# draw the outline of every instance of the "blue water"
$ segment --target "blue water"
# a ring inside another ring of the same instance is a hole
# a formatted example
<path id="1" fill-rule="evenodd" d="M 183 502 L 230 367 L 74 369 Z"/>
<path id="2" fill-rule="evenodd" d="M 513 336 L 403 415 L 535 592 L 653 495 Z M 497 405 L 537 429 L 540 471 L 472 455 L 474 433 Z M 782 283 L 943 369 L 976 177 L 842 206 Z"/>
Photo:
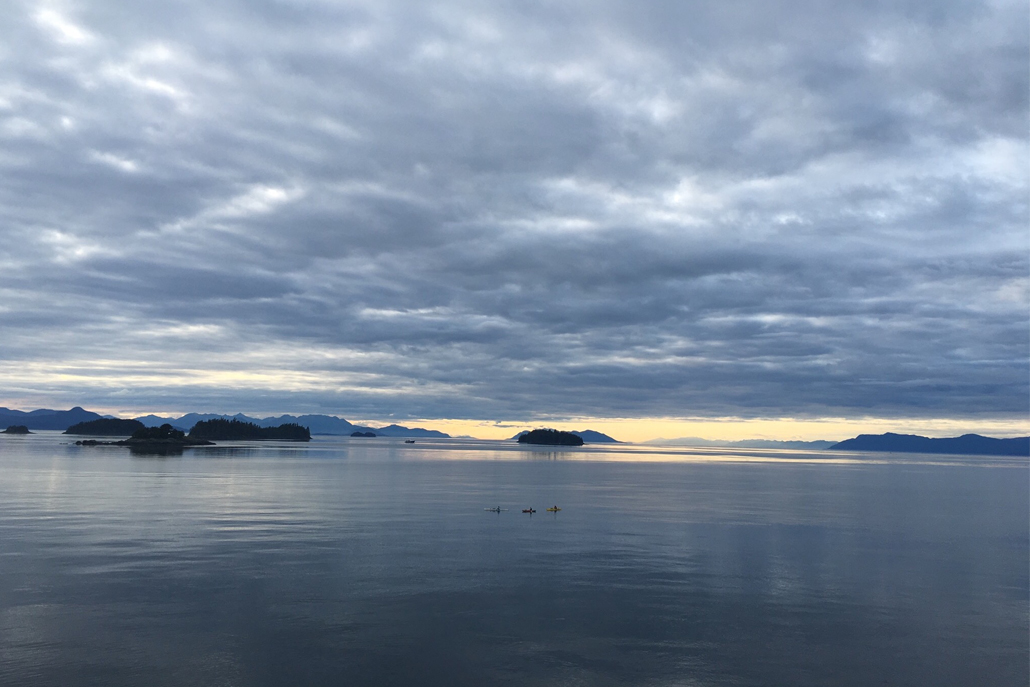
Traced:
<path id="1" fill-rule="evenodd" d="M 309 445 L 270 444 L 187 451 L 182 456 L 133 456 L 120 447 L 77 448 L 57 433 L 0 437 L 0 685 L 847 685 L 1028 685 L 1030 577 L 1028 459 L 595 447 L 549 453 L 492 442 L 318 438 Z"/>

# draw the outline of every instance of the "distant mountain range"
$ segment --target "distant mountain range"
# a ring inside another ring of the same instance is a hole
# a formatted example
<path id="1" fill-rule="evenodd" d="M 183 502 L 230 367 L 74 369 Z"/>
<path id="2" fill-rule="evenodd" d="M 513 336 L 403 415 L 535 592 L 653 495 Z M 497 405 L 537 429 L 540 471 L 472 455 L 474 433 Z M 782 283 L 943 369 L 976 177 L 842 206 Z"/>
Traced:
<path id="1" fill-rule="evenodd" d="M 878 452 L 889 452 L 1013 456 L 1021 456 L 1030 457 L 1030 437 L 1024 437 L 1000 439 L 971 434 L 950 438 L 929 438 L 921 436 L 890 433 L 878 435 L 863 435 L 832 445 L 831 450 Z"/>
<path id="2" fill-rule="evenodd" d="M 63 431 L 75 424 L 100 419 L 104 417 L 99 414 L 76 407 L 69 410 L 58 410 L 42 409 L 26 412 L 0 407 L 0 427 L 6 427 L 14 425 L 22 425 L 27 427 L 31 430 L 59 430 Z"/>
<path id="3" fill-rule="evenodd" d="M 592 430 L 580 430 L 568 432 L 581 438 L 586 443 L 622 443 L 617 440 L 603 433 Z M 511 438 L 516 441 L 523 435 L 529 433 L 529 430 L 523 430 Z"/>
<path id="4" fill-rule="evenodd" d="M 308 428 L 312 434 L 348 436 L 357 431 L 374 433 L 378 436 L 397 437 L 449 438 L 448 434 L 434 430 L 406 427 L 394 424 L 379 428 L 353 424 L 346 420 L 335 416 L 323 415 L 304 415 L 300 416 L 284 415 L 275 417 L 255 418 L 243 414 L 229 415 L 191 413 L 177 418 L 172 418 L 149 415 L 136 418 L 148 426 L 159 426 L 166 423 L 187 431 L 197 422 L 215 419 L 236 419 L 242 422 L 250 422 L 262 427 L 272 427 L 290 423 L 294 423 Z"/>
<path id="5" fill-rule="evenodd" d="M 841 442 L 825 441 L 781 441 L 756 439 L 735 441 L 708 440 L 694 437 L 649 440 L 646 445 L 776 449 L 821 450 L 946 454 L 1030 456 L 1030 437 L 1007 438 L 1001 439 L 972 434 L 951 438 L 931 438 L 915 435 L 888 433 L 877 435 L 864 434 Z M 394 437 L 451 438 L 443 432 L 421 428 L 410 428 L 395 424 L 378 428 L 352 424 L 343 418 L 327 415 L 282 415 L 277 417 L 255 418 L 241 414 L 232 415 L 191 413 L 178 417 L 144 416 L 135 418 L 150 428 L 166 424 L 188 432 L 197 422 L 215 419 L 235 419 L 271 428 L 292 422 L 308 428 L 312 434 L 348 436 L 355 432 L 374 432 L 377 436 Z M 69 410 L 44 409 L 23 411 L 0 407 L 0 429 L 21 424 L 31 430 L 66 430 L 75 424 L 109 417 L 76 406 Z M 620 443 L 608 435 L 592 430 L 572 431 L 587 443 Z M 516 439 L 525 432 L 520 432 L 511 439 Z"/>
<path id="6" fill-rule="evenodd" d="M 710 440 L 694 437 L 683 437 L 672 439 L 656 439 L 643 442 L 648 445 L 667 446 L 704 447 L 745 448 L 770 449 L 821 450 L 829 448 L 838 442 L 822 440 L 808 441 L 785 441 L 756 439 L 731 441 L 719 440 Z"/>
<path id="7" fill-rule="evenodd" d="M 380 428 L 375 428 L 352 424 L 344 419 L 326 415 L 304 415 L 300 416 L 284 415 L 278 417 L 254 418 L 241 414 L 232 415 L 191 413 L 178 417 L 165 417 L 150 415 L 135 418 L 148 427 L 157 427 L 167 423 L 187 433 L 197 422 L 215 419 L 236 419 L 242 422 L 250 422 L 262 427 L 272 427 L 293 423 L 309 428 L 312 434 L 339 435 L 347 436 L 356 431 L 374 432 L 378 436 L 395 437 L 450 438 L 446 433 L 420 428 L 410 428 L 394 424 Z M 22 424 L 32 430 L 66 430 L 74 424 L 110 417 L 76 407 L 66 411 L 43 409 L 29 412 L 0 408 L 0 428 Z"/>

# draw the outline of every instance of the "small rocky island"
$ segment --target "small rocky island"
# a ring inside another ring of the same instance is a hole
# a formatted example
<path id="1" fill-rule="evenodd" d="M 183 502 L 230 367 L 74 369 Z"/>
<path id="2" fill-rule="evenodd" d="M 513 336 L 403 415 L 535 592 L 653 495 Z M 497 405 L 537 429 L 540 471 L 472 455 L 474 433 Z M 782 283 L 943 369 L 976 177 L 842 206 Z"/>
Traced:
<path id="1" fill-rule="evenodd" d="M 527 444 L 544 445 L 575 446 L 582 446 L 584 442 L 582 438 L 573 433 L 551 429 L 536 429 L 519 435 L 518 442 Z"/>
<path id="2" fill-rule="evenodd" d="M 354 431 L 350 435 L 351 437 L 370 438 L 375 438 L 377 435 L 373 432 Z"/>
<path id="3" fill-rule="evenodd" d="M 5 434 L 21 434 L 19 435 L 31 434 L 27 426 L 23 425 L 13 425 L 6 428 L 3 432 Z"/>

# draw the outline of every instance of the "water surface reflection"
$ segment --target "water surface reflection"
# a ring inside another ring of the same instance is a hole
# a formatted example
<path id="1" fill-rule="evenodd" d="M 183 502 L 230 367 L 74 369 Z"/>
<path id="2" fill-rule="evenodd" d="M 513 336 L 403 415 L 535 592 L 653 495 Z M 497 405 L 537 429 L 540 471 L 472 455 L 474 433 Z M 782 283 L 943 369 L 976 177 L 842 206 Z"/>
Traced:
<path id="1" fill-rule="evenodd" d="M 640 448 L 540 452 L 458 442 L 382 443 L 319 439 L 306 446 L 244 444 L 186 451 L 183 456 L 136 457 L 114 446 L 82 450 L 47 435 L 0 444 L 0 680 L 5 684 L 356 684 L 828 685 L 1027 685 L 1028 473 L 1025 461 L 872 457 L 841 462 L 834 456 L 659 452 L 652 456 Z M 488 514 L 482 508 L 499 504 L 510 511 Z M 557 515 L 542 512 L 552 502 L 563 506 Z M 519 510 L 531 504 L 541 512 L 525 517 Z"/>

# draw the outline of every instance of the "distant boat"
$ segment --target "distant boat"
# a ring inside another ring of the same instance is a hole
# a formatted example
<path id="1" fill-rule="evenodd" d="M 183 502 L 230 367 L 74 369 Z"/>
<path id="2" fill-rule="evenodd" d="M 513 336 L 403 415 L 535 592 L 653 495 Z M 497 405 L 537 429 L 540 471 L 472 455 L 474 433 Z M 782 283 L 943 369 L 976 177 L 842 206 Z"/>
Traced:
<path id="1" fill-rule="evenodd" d="M 498 513 L 503 512 L 505 512 L 509 509 L 503 509 L 499 507 L 494 507 L 496 508 L 486 508 L 483 510 L 490 512 Z"/>
<path id="2" fill-rule="evenodd" d="M 404 441 L 404 443 L 409 444 L 414 444 L 415 442 L 415 441 L 411 439 L 408 439 Z"/>
<path id="3" fill-rule="evenodd" d="M 547 512 L 557 512 L 561 510 L 561 508 L 560 508 L 555 505 L 555 506 L 547 508 Z"/>
<path id="4" fill-rule="evenodd" d="M 531 508 L 527 509 L 523 509 L 522 512 L 531 514 L 536 512 L 536 510 Z"/>

